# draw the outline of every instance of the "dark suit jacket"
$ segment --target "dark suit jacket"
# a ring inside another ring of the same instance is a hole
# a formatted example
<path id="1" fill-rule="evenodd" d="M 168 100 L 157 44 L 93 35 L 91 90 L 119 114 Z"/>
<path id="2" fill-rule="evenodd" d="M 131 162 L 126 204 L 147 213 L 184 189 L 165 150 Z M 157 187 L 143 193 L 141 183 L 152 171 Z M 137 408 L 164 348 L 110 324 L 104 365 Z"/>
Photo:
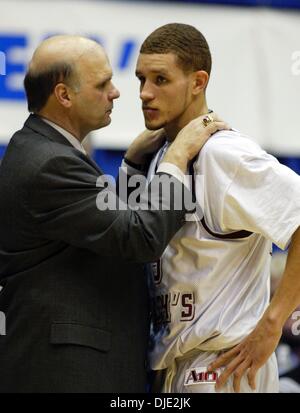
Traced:
<path id="1" fill-rule="evenodd" d="M 146 379 L 145 360 L 148 335 L 148 304 L 147 286 L 142 263 L 157 259 L 184 221 L 184 211 L 99 211 L 96 206 L 96 198 L 102 189 L 96 186 L 96 181 L 101 172 L 95 163 L 76 149 L 59 133 L 35 115 L 30 115 L 23 128 L 14 135 L 9 144 L 0 168 L 0 285 L 4 286 L 0 294 L 0 310 L 6 314 L 6 335 L 0 335 L 0 392 L 144 392 Z M 173 191 L 182 190 L 182 185 L 178 182 Z"/>

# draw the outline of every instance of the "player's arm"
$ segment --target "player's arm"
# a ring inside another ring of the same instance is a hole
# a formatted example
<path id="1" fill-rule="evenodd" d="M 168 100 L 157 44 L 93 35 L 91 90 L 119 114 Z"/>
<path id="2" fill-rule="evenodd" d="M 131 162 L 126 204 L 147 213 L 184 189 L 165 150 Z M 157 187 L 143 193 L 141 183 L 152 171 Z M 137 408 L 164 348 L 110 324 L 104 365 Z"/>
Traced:
<path id="1" fill-rule="evenodd" d="M 217 384 L 217 388 L 222 386 L 232 374 L 233 378 L 235 391 L 239 391 L 242 376 L 247 373 L 250 385 L 254 388 L 256 371 L 264 364 L 275 349 L 281 336 L 282 327 L 285 321 L 300 302 L 300 279 L 299 275 L 300 229 L 300 177 L 286 166 L 282 165 L 273 157 L 252 144 L 246 142 L 242 144 L 247 147 L 247 152 L 239 143 L 237 148 L 230 146 L 232 157 L 240 153 L 239 162 L 232 179 L 226 190 L 220 215 L 222 219 L 222 225 L 230 230 L 237 230 L 244 229 L 264 236 L 284 250 L 290 242 L 289 257 L 283 279 L 277 292 L 272 301 L 252 332 L 237 346 L 221 356 L 209 366 L 212 370 L 222 366 L 226 367 L 221 375 Z M 222 158 L 220 146 L 218 152 L 214 154 L 217 160 L 214 164 L 221 165 Z"/>
<path id="2" fill-rule="evenodd" d="M 162 146 L 165 141 L 165 134 L 164 129 L 160 129 L 156 131 L 151 131 L 147 129 L 140 134 L 134 140 L 129 147 L 125 155 L 125 161 L 128 165 L 133 167 L 137 166 L 139 170 L 147 163 L 148 157 L 154 153 Z"/>
<path id="3" fill-rule="evenodd" d="M 131 194 L 135 189 L 135 185 L 130 185 L 130 178 L 136 175 L 140 175 L 145 176 L 147 172 L 152 156 L 163 144 L 165 140 L 165 134 L 163 129 L 159 129 L 158 131 L 145 130 L 134 139 L 127 151 L 122 162 L 117 179 L 116 187 L 118 196 L 123 202 L 127 204 Z M 125 191 L 120 190 L 125 181 L 126 183 L 127 190 Z M 144 186 L 146 183 L 144 180 Z"/>
<path id="4" fill-rule="evenodd" d="M 221 388 L 232 374 L 234 377 L 234 390 L 238 393 L 242 376 L 247 372 L 248 380 L 249 384 L 254 391 L 255 387 L 255 378 L 258 370 L 269 358 L 276 348 L 282 333 L 283 326 L 290 315 L 300 303 L 300 226 L 293 235 L 289 251 L 286 267 L 281 281 L 270 303 L 263 316 L 251 334 L 247 337 L 236 347 L 221 356 L 208 367 L 213 370 L 222 366 L 226 366 L 217 383 L 217 388 Z"/>
<path id="5" fill-rule="evenodd" d="M 186 173 L 187 167 L 187 163 L 196 156 L 209 137 L 214 133 L 220 130 L 229 129 L 231 128 L 219 118 L 215 113 L 211 113 L 210 116 L 213 120 L 213 122 L 208 124 L 205 128 L 202 122 L 206 115 L 203 115 L 193 120 L 180 131 L 176 137 L 175 141 L 171 144 L 164 157 L 163 162 L 171 163 L 180 169 L 184 173 Z M 162 145 L 165 140 L 165 133 L 163 129 L 155 131 L 144 130 L 132 143 L 126 152 L 125 157 L 129 162 L 129 164 L 144 165 L 147 160 L 148 156 L 156 152 Z"/>
<path id="6" fill-rule="evenodd" d="M 200 121 L 185 130 L 185 140 L 174 143 L 173 154 L 168 157 L 171 166 L 167 163 L 160 166 L 160 173 L 173 176 L 175 178 L 166 191 L 161 193 L 157 174 L 147 189 L 141 193 L 141 206 L 138 210 L 127 208 L 120 208 L 120 203 L 114 188 L 110 188 L 102 178 L 95 175 L 95 169 L 90 164 L 85 163 L 73 156 L 58 155 L 47 160 L 37 172 L 29 189 L 25 188 L 27 212 L 31 220 L 31 225 L 36 227 L 37 235 L 46 240 L 58 240 L 77 247 L 88 249 L 104 256 L 113 256 L 132 261 L 141 262 L 153 261 L 160 256 L 171 238 L 183 224 L 186 210 L 181 201 L 183 192 L 187 191 L 183 184 L 183 174 L 187 163 L 192 157 L 198 145 L 198 151 L 214 131 L 227 126 L 218 122 L 214 122 L 204 129 Z"/>

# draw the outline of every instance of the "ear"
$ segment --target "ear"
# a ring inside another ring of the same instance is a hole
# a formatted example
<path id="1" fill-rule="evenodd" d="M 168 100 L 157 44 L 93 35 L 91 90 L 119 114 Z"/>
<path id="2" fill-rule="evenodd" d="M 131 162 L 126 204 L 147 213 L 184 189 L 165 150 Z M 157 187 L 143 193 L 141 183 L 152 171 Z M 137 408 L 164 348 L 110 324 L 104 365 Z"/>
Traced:
<path id="1" fill-rule="evenodd" d="M 54 93 L 54 94 L 59 104 L 60 104 L 66 108 L 68 108 L 72 106 L 72 102 L 70 97 L 70 88 L 68 88 L 68 86 L 63 83 L 59 83 L 55 86 Z"/>
<path id="2" fill-rule="evenodd" d="M 192 92 L 194 95 L 198 95 L 200 92 L 204 91 L 207 85 L 209 80 L 209 76 L 207 72 L 202 70 L 193 73 L 193 78 L 194 76 L 193 83 Z"/>

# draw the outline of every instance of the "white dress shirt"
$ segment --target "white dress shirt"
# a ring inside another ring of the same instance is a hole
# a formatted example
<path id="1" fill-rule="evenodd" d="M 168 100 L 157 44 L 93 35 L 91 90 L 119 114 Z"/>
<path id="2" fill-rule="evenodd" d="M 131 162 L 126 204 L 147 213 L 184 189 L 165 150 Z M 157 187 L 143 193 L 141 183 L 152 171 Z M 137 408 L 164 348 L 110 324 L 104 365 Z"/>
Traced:
<path id="1" fill-rule="evenodd" d="M 55 129 L 67 139 L 72 145 L 74 147 L 78 150 L 87 155 L 87 154 L 84 148 L 78 139 L 75 137 L 69 132 L 55 123 L 45 118 L 41 117 L 42 120 L 51 126 Z"/>

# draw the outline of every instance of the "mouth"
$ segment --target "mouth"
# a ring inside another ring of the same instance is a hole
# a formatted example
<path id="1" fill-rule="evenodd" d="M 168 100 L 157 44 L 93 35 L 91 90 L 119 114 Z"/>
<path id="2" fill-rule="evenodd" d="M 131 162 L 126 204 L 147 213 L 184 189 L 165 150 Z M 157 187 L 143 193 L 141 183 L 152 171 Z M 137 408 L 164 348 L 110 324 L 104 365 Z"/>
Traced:
<path id="1" fill-rule="evenodd" d="M 158 113 L 159 112 L 158 109 L 153 108 L 149 107 L 142 107 L 143 112 L 145 116 L 150 117 L 155 117 Z"/>

